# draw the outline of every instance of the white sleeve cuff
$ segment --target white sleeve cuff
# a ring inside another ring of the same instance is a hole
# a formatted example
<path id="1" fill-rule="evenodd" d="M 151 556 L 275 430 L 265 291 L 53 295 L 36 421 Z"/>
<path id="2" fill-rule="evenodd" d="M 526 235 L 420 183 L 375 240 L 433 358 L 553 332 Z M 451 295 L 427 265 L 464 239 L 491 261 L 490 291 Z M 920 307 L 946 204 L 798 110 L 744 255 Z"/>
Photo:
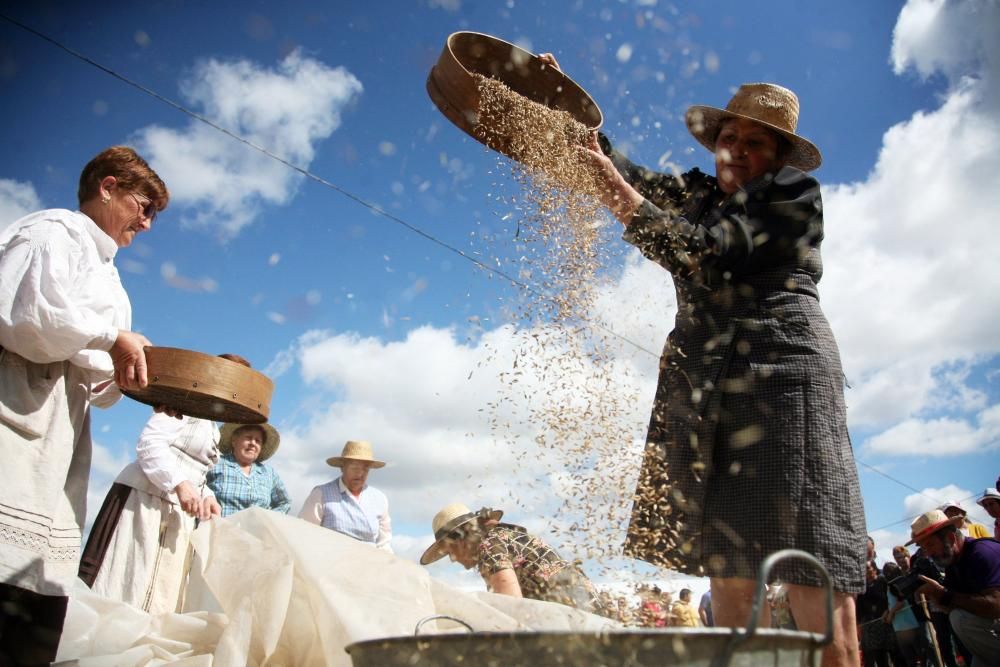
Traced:
<path id="1" fill-rule="evenodd" d="M 104 351 L 110 351 L 117 339 L 119 332 L 118 327 L 110 326 L 99 335 L 90 341 L 88 345 L 88 349 L 92 349 Z"/>

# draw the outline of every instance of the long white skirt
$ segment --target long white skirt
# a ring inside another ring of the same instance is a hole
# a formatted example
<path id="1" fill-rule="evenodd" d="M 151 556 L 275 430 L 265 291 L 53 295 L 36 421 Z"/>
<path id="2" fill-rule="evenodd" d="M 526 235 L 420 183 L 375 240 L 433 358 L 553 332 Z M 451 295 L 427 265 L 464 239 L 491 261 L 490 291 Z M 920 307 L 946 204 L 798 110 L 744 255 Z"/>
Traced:
<path id="1" fill-rule="evenodd" d="M 153 614 L 180 611 L 183 604 L 182 596 L 189 567 L 190 536 L 195 527 L 195 520 L 178 507 L 158 497 L 133 489 L 125 503 L 115 531 L 93 587 L 94 592 L 104 597 L 120 600 Z"/>

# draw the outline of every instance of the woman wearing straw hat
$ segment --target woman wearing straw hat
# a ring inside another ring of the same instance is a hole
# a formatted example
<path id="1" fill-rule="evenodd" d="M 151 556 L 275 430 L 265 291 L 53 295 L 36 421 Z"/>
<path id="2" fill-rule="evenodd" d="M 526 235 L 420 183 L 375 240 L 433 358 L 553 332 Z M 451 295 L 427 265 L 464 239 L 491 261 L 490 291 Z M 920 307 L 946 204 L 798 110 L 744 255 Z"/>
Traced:
<path id="1" fill-rule="evenodd" d="M 387 497 L 379 490 L 366 484 L 370 470 L 384 467 L 385 463 L 374 458 L 371 444 L 366 441 L 347 441 L 341 454 L 327 459 L 327 464 L 341 469 L 341 475 L 330 482 L 315 487 L 307 498 L 299 515 L 308 522 L 325 527 L 391 552 L 391 524 Z"/>
<path id="2" fill-rule="evenodd" d="M 435 540 L 424 552 L 419 562 L 426 566 L 446 556 L 468 569 L 476 568 L 490 590 L 494 593 L 559 603 L 593 613 L 612 615 L 613 610 L 605 610 L 593 585 L 577 565 L 565 560 L 551 547 L 519 526 L 500 522 L 503 511 L 484 507 L 476 513 L 460 502 L 446 506 L 434 516 L 432 526 Z"/>
<path id="3" fill-rule="evenodd" d="M 627 553 L 656 564 L 712 577 L 712 598 L 718 626 L 744 625 L 750 612 L 756 570 L 766 556 L 783 548 L 798 548 L 816 555 L 832 576 L 836 593 L 835 640 L 824 652 L 824 665 L 856 662 L 853 596 L 865 589 L 865 526 L 860 490 L 847 427 L 840 356 L 833 334 L 819 304 L 817 284 L 822 274 L 823 211 L 819 183 L 808 173 L 822 164 L 818 147 L 796 133 L 800 105 L 793 91 L 771 83 L 742 84 L 725 109 L 696 105 L 686 111 L 687 128 L 698 142 L 714 154 L 715 176 L 693 169 L 681 175 L 655 173 L 632 163 L 595 132 L 581 153 L 602 185 L 601 201 L 625 227 L 624 239 L 672 274 L 677 300 L 676 324 L 665 345 L 626 545 Z M 822 579 L 802 561 L 780 563 L 773 575 L 789 585 L 790 604 L 800 629 L 821 633 L 824 627 Z"/>
<path id="4" fill-rule="evenodd" d="M 207 481 L 221 507 L 223 518 L 249 507 L 259 507 L 288 514 L 291 504 L 285 486 L 275 470 L 263 462 L 275 455 L 280 443 L 280 435 L 274 427 L 267 423 L 246 425 L 226 423 L 221 429 L 219 450 L 222 454 L 217 465 L 208 475 Z"/>

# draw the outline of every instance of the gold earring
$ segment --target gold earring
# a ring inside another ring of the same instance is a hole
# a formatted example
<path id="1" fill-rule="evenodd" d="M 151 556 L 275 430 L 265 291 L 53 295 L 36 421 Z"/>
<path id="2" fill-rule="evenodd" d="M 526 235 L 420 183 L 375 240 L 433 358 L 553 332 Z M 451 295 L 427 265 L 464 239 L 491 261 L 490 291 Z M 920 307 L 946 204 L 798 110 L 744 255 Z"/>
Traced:
<path id="1" fill-rule="evenodd" d="M 102 202 L 103 204 L 107 204 L 109 203 L 111 198 L 110 195 L 104 195 L 102 198 Z"/>

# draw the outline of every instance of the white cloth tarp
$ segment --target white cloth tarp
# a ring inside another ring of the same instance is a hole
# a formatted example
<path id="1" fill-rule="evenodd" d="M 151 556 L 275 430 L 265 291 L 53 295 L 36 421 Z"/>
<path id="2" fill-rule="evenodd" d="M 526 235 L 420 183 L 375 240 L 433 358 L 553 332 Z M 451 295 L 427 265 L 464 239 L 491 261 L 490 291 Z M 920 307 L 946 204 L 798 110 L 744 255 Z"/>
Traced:
<path id="1" fill-rule="evenodd" d="M 352 665 L 344 647 L 358 641 L 395 636 L 412 636 L 418 621 L 438 613 L 460 618 L 477 631 L 587 631 L 610 627 L 613 622 L 565 606 L 484 593 L 466 593 L 431 578 L 424 567 L 335 532 L 277 513 L 255 508 L 198 527 L 192 540 L 199 557 L 193 560 L 202 571 L 190 579 L 187 602 L 216 599 L 222 613 L 207 611 L 151 616 L 129 606 L 96 596 L 82 585 L 72 593 L 58 660 L 89 667 L 173 664 L 222 667 L 243 667 L 247 665 Z M 424 625 L 421 634 L 463 631 L 454 624 L 444 620 Z"/>

